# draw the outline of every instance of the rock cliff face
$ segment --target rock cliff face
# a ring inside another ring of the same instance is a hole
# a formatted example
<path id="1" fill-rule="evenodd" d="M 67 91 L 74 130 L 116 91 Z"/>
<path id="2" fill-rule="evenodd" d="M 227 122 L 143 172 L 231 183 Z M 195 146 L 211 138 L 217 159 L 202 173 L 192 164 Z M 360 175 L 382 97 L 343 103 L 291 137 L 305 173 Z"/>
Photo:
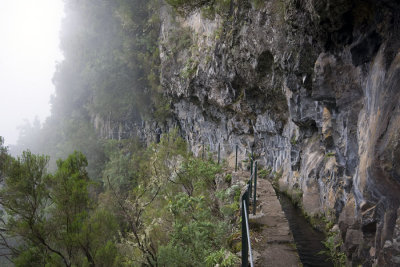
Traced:
<path id="1" fill-rule="evenodd" d="M 162 23 L 160 38 L 162 86 L 173 101 L 174 124 L 179 126 L 195 153 L 200 153 L 203 143 L 214 151 L 220 143 L 223 158 L 232 158 L 235 145 L 239 144 L 239 155 L 242 160 L 246 158 L 252 146 L 261 164 L 283 174 L 278 181 L 281 189 L 301 196 L 301 203 L 307 214 L 331 216 L 337 223 L 344 242 L 343 248 L 352 264 L 391 266 L 400 265 L 400 52 L 400 6 L 397 1 L 303 0 L 277 0 L 259 1 L 233 0 L 229 12 L 213 19 L 205 19 L 197 9 L 185 17 L 179 17 L 166 5 L 161 11 Z"/>

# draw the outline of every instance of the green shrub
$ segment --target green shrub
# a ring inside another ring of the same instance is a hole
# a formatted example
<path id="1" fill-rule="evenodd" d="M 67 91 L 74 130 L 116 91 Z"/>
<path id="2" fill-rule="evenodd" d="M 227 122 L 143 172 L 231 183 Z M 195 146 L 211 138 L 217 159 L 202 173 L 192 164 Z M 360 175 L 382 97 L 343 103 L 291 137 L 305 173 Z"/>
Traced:
<path id="1" fill-rule="evenodd" d="M 225 177 L 225 182 L 229 184 L 231 183 L 232 179 L 232 174 L 227 174 Z"/>
<path id="2" fill-rule="evenodd" d="M 177 11 L 183 15 L 190 13 L 191 11 L 195 9 L 203 6 L 211 2 L 211 0 L 166 0 L 166 2 L 170 5 Z"/>
<path id="3" fill-rule="evenodd" d="M 182 15 L 186 15 L 197 8 L 201 8 L 201 12 L 204 17 L 210 19 L 214 19 L 216 14 L 222 15 L 226 14 L 229 10 L 231 0 L 166 0 L 166 2 L 172 6 L 176 11 Z"/>
<path id="4" fill-rule="evenodd" d="M 173 215 L 174 219 L 173 229 L 171 233 L 171 238 L 169 242 L 170 246 L 181 247 L 185 254 L 189 255 L 192 261 L 191 265 L 195 265 L 199 266 L 204 265 L 207 257 L 211 252 L 224 247 L 228 238 L 229 228 L 227 224 L 221 220 L 216 220 L 212 213 L 212 206 L 210 202 L 210 199 L 201 195 L 194 197 L 183 193 L 179 193 L 172 200 L 169 206 L 170 211 Z"/>
<path id="5" fill-rule="evenodd" d="M 295 188 L 293 188 L 291 193 L 291 197 L 292 201 L 295 206 L 299 207 L 301 206 L 303 193 L 301 189 L 297 187 Z"/>
<path id="6" fill-rule="evenodd" d="M 255 8 L 258 9 L 262 8 L 264 6 L 265 2 L 266 1 L 260 0 L 252 0 L 253 3 Z"/>
<path id="7" fill-rule="evenodd" d="M 171 266 L 182 267 L 191 266 L 192 261 L 191 259 L 191 255 L 185 251 L 185 249 L 179 246 L 176 246 L 172 244 L 167 244 L 167 245 L 159 247 L 158 253 L 157 258 L 158 256 L 158 262 L 160 266 Z"/>
<path id="8" fill-rule="evenodd" d="M 191 57 L 186 63 L 181 73 L 182 77 L 185 78 L 189 78 L 194 77 L 192 76 L 196 73 L 198 66 L 199 62 L 197 60 L 193 60 Z"/>
<path id="9" fill-rule="evenodd" d="M 271 174 L 272 170 L 272 168 L 268 167 L 270 168 L 264 169 L 262 169 L 258 170 L 258 177 L 262 179 L 267 179 L 270 174 Z"/>
<path id="10" fill-rule="evenodd" d="M 297 137 L 294 135 L 293 135 L 290 141 L 291 145 L 293 146 L 297 144 Z"/>
<path id="11" fill-rule="evenodd" d="M 335 156 L 335 152 L 330 152 L 326 153 L 324 157 L 325 157 L 325 159 L 329 158 L 330 157 L 334 157 Z"/>
<path id="12" fill-rule="evenodd" d="M 341 267 L 346 266 L 346 255 L 345 253 L 340 251 L 340 247 L 342 246 L 343 242 L 340 236 L 339 232 L 331 232 L 328 236 L 326 240 L 322 242 L 325 246 L 326 250 L 320 252 L 317 254 L 322 254 L 328 256 L 328 257 L 333 263 L 335 267 Z"/>
<path id="13" fill-rule="evenodd" d="M 213 267 L 217 265 L 217 264 L 222 267 L 227 267 L 234 266 L 239 263 L 240 259 L 234 254 L 231 252 L 224 249 L 222 249 L 211 253 L 206 259 L 206 266 L 211 267 Z"/>
<path id="14" fill-rule="evenodd" d="M 281 170 L 274 172 L 272 172 L 272 184 L 274 188 L 279 189 L 279 181 L 283 174 L 283 170 L 281 168 Z"/>
<path id="15" fill-rule="evenodd" d="M 180 27 L 176 27 L 173 31 L 171 31 L 169 35 L 168 42 L 172 47 L 172 52 L 174 56 L 181 51 L 185 49 L 188 49 L 193 43 L 191 31 L 189 27 L 185 27 L 181 28 Z"/>

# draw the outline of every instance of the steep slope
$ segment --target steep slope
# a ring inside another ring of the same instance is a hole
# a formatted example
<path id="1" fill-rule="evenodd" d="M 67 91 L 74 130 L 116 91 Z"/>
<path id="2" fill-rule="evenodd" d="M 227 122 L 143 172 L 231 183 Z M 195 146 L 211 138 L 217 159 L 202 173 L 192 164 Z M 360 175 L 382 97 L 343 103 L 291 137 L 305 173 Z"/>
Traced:
<path id="1" fill-rule="evenodd" d="M 280 189 L 301 197 L 300 202 L 305 212 L 312 216 L 326 216 L 338 224 L 348 258 L 353 264 L 393 266 L 400 263 L 400 211 L 399 207 L 400 173 L 399 161 L 400 149 L 398 132 L 400 127 L 399 104 L 400 55 L 398 51 L 400 42 L 399 12 L 400 8 L 396 1 L 352 1 L 348 0 L 318 1 L 277 0 L 248 2 L 235 0 L 215 15 L 206 13 L 211 4 L 199 3 L 198 8 L 182 8 L 179 15 L 167 6 L 162 7 L 161 14 L 162 23 L 160 37 L 161 83 L 165 92 L 172 100 L 174 118 L 196 154 L 205 143 L 213 151 L 221 143 L 223 157 L 230 157 L 238 143 L 240 157 L 244 160 L 252 147 L 263 165 L 283 174 L 279 179 Z"/>
<path id="2" fill-rule="evenodd" d="M 333 222 L 343 241 L 342 249 L 347 253 L 349 263 L 365 265 L 391 266 L 400 265 L 400 147 L 398 134 L 400 126 L 399 94 L 400 64 L 400 5 L 394 0 L 230 0 L 166 0 L 170 5 L 155 0 L 119 1 L 72 1 L 67 1 L 62 42 L 66 60 L 60 64 L 54 79 L 57 90 L 53 101 L 52 114 L 41 131 L 40 137 L 34 137 L 22 145 L 25 150 L 28 146 L 35 152 L 50 154 L 55 159 L 66 155 L 76 149 L 82 150 L 88 157 L 91 178 L 100 179 L 106 158 L 102 139 L 125 139 L 137 136 L 144 142 L 159 141 L 161 134 L 177 126 L 195 154 L 199 154 L 204 146 L 215 152 L 221 144 L 221 155 L 232 165 L 237 144 L 240 159 L 245 161 L 252 148 L 261 165 L 272 172 L 280 189 L 295 198 L 311 218 L 325 217 Z"/>

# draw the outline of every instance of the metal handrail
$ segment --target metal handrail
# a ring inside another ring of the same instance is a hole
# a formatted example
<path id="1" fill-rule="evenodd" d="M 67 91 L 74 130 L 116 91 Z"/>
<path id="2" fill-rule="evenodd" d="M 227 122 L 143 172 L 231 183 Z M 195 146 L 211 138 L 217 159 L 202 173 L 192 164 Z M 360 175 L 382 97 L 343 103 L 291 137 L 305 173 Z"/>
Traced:
<path id="1" fill-rule="evenodd" d="M 256 213 L 256 198 L 257 176 L 257 161 L 254 162 L 254 173 L 253 170 L 253 158 L 251 158 L 251 173 L 249 181 L 248 179 L 247 187 L 245 191 L 242 196 L 242 238 L 242 267 L 248 267 L 249 263 L 248 259 L 248 255 L 250 255 L 250 266 L 253 267 L 253 259 L 251 245 L 249 226 L 248 217 L 249 219 L 249 204 L 251 204 L 250 198 L 251 198 L 253 194 L 253 215 L 257 214 Z M 253 182 L 254 179 L 254 184 Z"/>
<path id="2" fill-rule="evenodd" d="M 250 175 L 250 179 L 248 181 L 248 187 L 249 197 L 250 199 L 252 195 L 253 179 L 253 175 Z M 248 204 L 251 205 L 252 205 L 252 203 L 250 200 Z"/>
<path id="3" fill-rule="evenodd" d="M 248 219 L 248 217 L 246 205 L 246 200 L 243 200 L 244 204 L 244 210 L 246 223 L 247 239 L 249 251 L 250 261 L 250 266 L 253 267 L 253 260 L 251 244 L 250 235 Z"/>
<path id="4" fill-rule="evenodd" d="M 249 217 L 248 211 L 249 199 L 249 187 L 248 185 L 245 191 L 242 196 L 241 202 L 242 206 L 242 213 L 241 211 L 242 217 L 242 267 L 248 267 L 249 263 L 248 258 L 249 253 L 250 255 L 250 266 L 253 267 L 253 260 L 251 246 L 250 235 L 248 219 Z"/>
<path id="5" fill-rule="evenodd" d="M 258 165 L 256 160 L 255 163 L 254 177 L 254 181 L 253 198 L 253 215 L 256 215 L 256 206 L 257 208 L 256 199 L 257 182 L 257 167 Z"/>
<path id="6" fill-rule="evenodd" d="M 238 170 L 238 146 L 236 143 L 235 150 L 235 172 L 239 171 Z"/>

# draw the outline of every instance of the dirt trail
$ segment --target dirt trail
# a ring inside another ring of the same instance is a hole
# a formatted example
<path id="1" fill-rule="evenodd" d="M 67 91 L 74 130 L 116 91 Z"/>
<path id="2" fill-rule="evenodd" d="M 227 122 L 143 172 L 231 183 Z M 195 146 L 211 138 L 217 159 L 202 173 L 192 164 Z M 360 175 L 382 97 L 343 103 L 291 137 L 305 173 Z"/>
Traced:
<path id="1" fill-rule="evenodd" d="M 282 209 L 279 201 L 271 184 L 268 180 L 260 179 L 257 182 L 257 206 L 256 215 L 252 216 L 254 207 L 250 206 L 250 222 L 251 242 L 255 266 L 287 267 L 302 266 L 295 245 L 293 237 L 290 231 L 289 224 Z M 250 173 L 246 172 L 238 172 L 236 177 L 240 179 L 243 186 L 248 179 Z"/>

